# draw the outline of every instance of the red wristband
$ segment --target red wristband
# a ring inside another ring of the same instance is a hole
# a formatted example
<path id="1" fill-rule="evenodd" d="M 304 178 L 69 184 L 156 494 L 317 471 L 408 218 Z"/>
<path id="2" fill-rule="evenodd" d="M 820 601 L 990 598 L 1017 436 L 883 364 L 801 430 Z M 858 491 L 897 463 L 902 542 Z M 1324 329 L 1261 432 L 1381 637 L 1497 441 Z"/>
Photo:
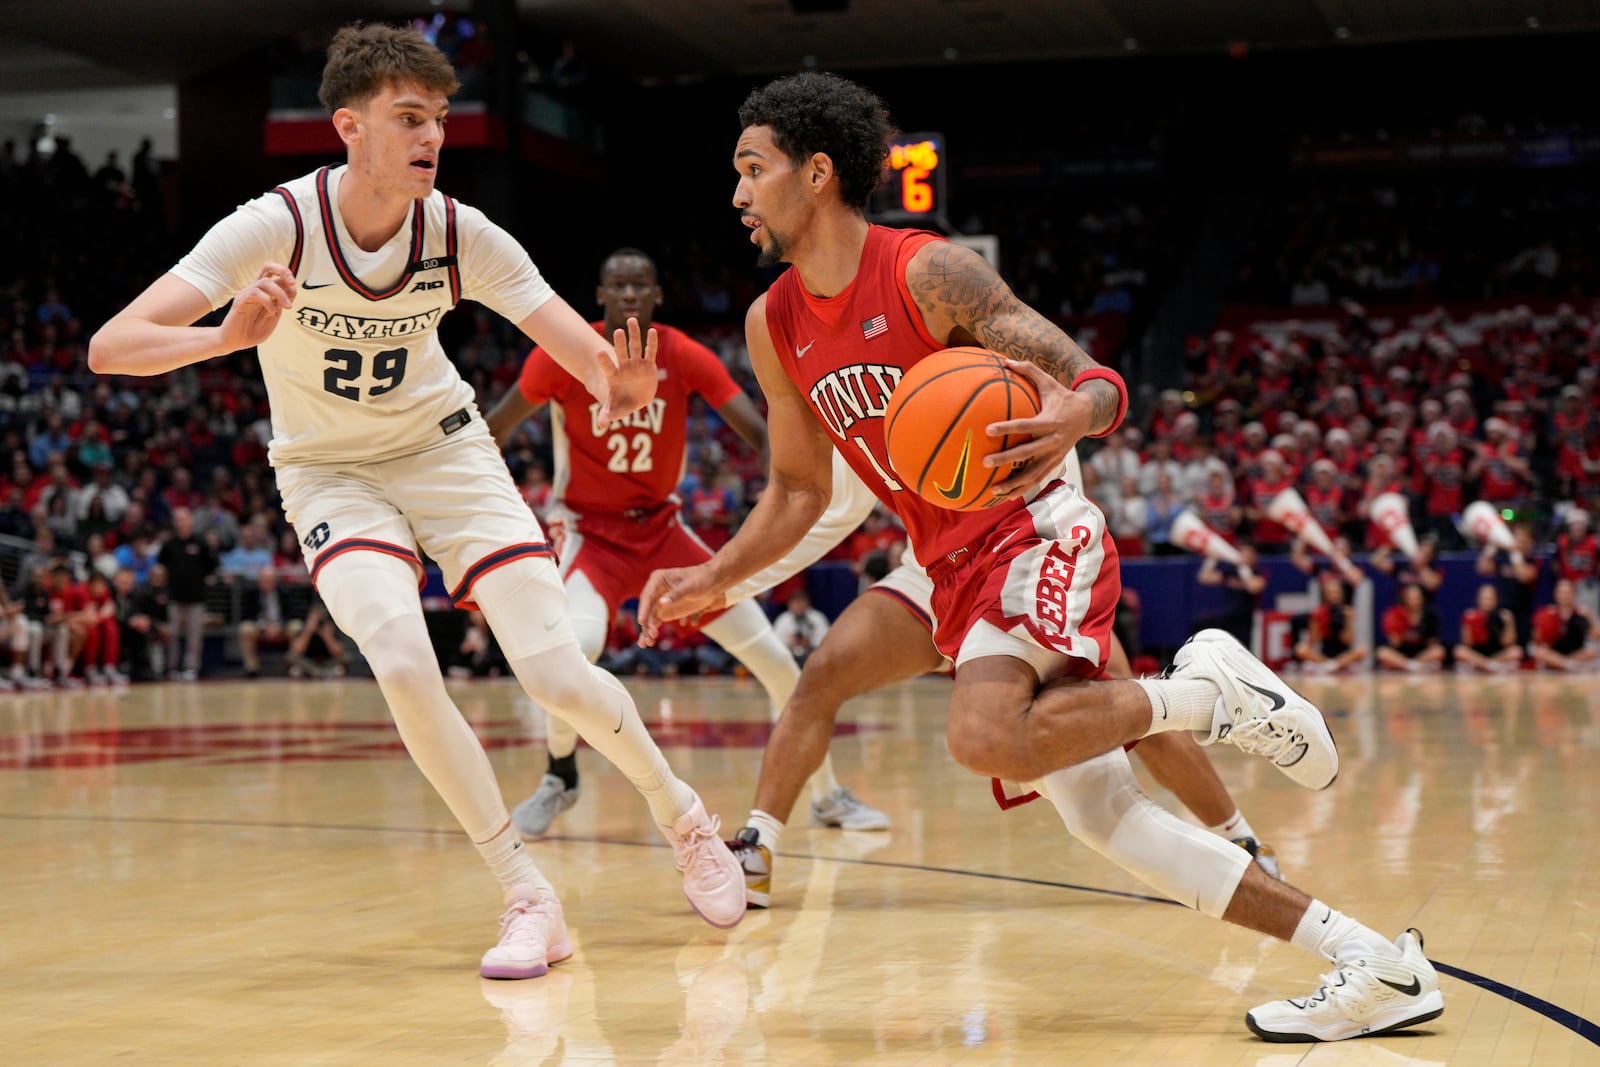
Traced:
<path id="1" fill-rule="evenodd" d="M 1070 388 L 1075 391 L 1085 382 L 1095 380 L 1106 380 L 1117 388 L 1119 394 L 1118 407 L 1111 425 L 1103 431 L 1088 435 L 1095 438 L 1103 438 L 1114 432 L 1122 423 L 1126 415 L 1129 403 L 1128 392 L 1123 378 L 1115 371 L 1109 368 L 1099 366 L 1088 369 L 1079 374 L 1071 383 Z"/>

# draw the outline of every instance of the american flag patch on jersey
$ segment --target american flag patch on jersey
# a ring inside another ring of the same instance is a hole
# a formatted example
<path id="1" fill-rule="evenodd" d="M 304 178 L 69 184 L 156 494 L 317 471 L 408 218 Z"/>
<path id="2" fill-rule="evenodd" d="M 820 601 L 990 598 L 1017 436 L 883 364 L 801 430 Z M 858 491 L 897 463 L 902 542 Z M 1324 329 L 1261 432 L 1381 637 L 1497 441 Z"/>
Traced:
<path id="1" fill-rule="evenodd" d="M 861 323 L 863 331 L 864 339 L 869 340 L 888 331 L 886 314 L 881 314 Z"/>

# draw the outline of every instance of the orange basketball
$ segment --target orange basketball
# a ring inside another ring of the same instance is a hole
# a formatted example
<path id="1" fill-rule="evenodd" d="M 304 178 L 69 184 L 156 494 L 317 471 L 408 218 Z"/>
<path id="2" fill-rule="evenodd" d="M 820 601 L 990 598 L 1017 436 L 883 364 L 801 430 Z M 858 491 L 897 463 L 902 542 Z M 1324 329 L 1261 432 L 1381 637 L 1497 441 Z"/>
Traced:
<path id="1" fill-rule="evenodd" d="M 979 510 L 998 502 L 989 489 L 1009 475 L 1010 468 L 987 468 L 982 462 L 989 455 L 1007 450 L 1027 439 L 1025 434 L 992 439 L 986 429 L 992 423 L 1035 415 L 1040 410 L 1040 397 L 1033 383 L 1008 369 L 998 355 L 977 347 L 957 347 L 930 354 L 912 367 L 902 378 L 889 399 L 885 414 L 885 438 L 890 464 L 904 485 L 931 503 L 950 510 Z"/>

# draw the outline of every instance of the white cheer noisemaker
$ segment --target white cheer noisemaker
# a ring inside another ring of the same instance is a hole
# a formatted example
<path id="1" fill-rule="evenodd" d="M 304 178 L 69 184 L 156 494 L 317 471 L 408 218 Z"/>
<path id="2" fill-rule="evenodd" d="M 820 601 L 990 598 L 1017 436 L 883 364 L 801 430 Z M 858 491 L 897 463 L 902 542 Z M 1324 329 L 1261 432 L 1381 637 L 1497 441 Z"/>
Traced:
<path id="1" fill-rule="evenodd" d="M 1402 494 L 1392 492 L 1382 494 L 1372 500 L 1369 510 L 1369 519 L 1384 532 L 1391 545 L 1412 559 L 1419 553 L 1419 543 L 1409 518 L 1409 506 L 1407 500 Z"/>
<path id="2" fill-rule="evenodd" d="M 1494 506 L 1485 501 L 1477 501 L 1467 506 L 1462 515 L 1462 522 L 1468 534 L 1481 543 L 1490 545 L 1497 549 L 1511 553 L 1514 559 L 1520 559 L 1520 554 L 1516 550 L 1514 537 L 1508 525 Z"/>
<path id="3" fill-rule="evenodd" d="M 1170 538 L 1172 542 L 1187 550 L 1206 557 L 1230 563 L 1238 567 L 1242 576 L 1248 576 L 1251 572 L 1237 548 L 1231 544 L 1196 515 L 1192 509 L 1185 508 L 1173 519 L 1170 529 Z"/>
<path id="4" fill-rule="evenodd" d="M 1278 493 L 1267 506 L 1267 516 L 1284 527 L 1318 551 L 1329 557 L 1338 557 L 1337 552 L 1328 534 L 1312 516 L 1302 496 L 1291 486 Z"/>

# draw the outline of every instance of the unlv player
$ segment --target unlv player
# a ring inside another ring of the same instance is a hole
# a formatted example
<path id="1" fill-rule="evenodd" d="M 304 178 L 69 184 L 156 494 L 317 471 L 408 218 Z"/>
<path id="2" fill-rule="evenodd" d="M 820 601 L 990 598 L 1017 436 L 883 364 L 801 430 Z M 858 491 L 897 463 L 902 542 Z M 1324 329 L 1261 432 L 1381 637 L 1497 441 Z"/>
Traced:
<path id="1" fill-rule="evenodd" d="M 1337 772 L 1337 753 L 1320 713 L 1226 634 L 1202 632 L 1179 652 L 1171 678 L 1106 680 L 1112 613 L 1120 591 L 1116 552 L 1099 511 L 1055 472 L 1080 437 L 1112 433 L 1126 409 L 1121 378 L 1092 361 L 1059 328 L 1019 301 L 980 256 L 926 233 L 884 229 L 864 220 L 865 202 L 884 174 L 890 125 L 880 100 L 859 86 L 829 74 L 805 73 L 778 80 L 752 94 L 741 109 L 735 201 L 765 264 L 793 264 L 751 308 L 745 326 L 753 364 L 767 396 L 773 448 L 770 485 L 735 537 L 706 565 L 655 572 L 640 600 L 646 641 L 663 622 L 721 605 L 727 589 L 783 556 L 822 514 L 831 493 L 831 449 L 838 449 L 885 504 L 897 511 L 933 584 L 936 646 L 956 661 L 946 736 L 956 760 L 981 774 L 1030 784 L 1055 806 L 1072 833 L 1149 884 L 1193 908 L 1293 942 L 1338 963 L 1336 977 L 1309 998 L 1262 1005 L 1246 1018 L 1253 1030 L 1279 1039 L 1332 1040 L 1412 1025 L 1443 1012 L 1436 974 L 1410 931 L 1394 942 L 1265 874 L 1246 852 L 1165 812 L 1139 789 L 1123 746 L 1151 733 L 1185 728 L 1262 756 L 1303 786 L 1325 788 Z M 954 344 L 981 344 L 1012 358 L 1011 369 L 1033 381 L 1043 400 L 1038 416 L 991 425 L 990 434 L 1019 433 L 1028 440 L 989 459 L 995 466 L 1023 465 L 995 486 L 995 505 L 972 513 L 940 510 L 905 490 L 889 471 L 882 418 L 894 383 L 925 355 Z"/>
<path id="2" fill-rule="evenodd" d="M 516 427 L 539 406 L 549 402 L 555 441 L 554 509 L 549 519 L 551 541 L 559 554 L 570 622 L 590 663 L 599 658 L 618 607 L 641 592 L 652 567 L 693 565 L 711 558 L 711 550 L 684 524 L 676 488 L 684 468 L 690 396 L 700 395 L 755 452 L 767 452 L 767 427 L 755 407 L 711 351 L 673 327 L 656 324 L 658 385 L 652 402 L 625 418 L 607 423 L 598 420 L 599 402 L 543 348 L 534 348 L 525 361 L 518 383 L 488 415 L 489 428 L 503 449 Z M 746 666 L 768 691 L 774 719 L 796 686 L 800 670 L 757 603 L 747 600 L 701 617 L 700 629 Z M 655 263 L 640 250 L 624 247 L 603 262 L 596 297 L 606 314 L 591 326 L 607 338 L 633 318 L 648 329 L 661 296 Z M 548 725 L 549 770 L 534 793 L 513 810 L 513 820 L 524 836 L 542 837 L 557 816 L 578 801 L 579 783 L 575 752 L 579 732 L 554 715 Z M 889 818 L 859 801 L 835 780 L 830 760 L 811 778 L 813 818 L 818 824 L 854 830 L 888 830 Z M 852 505 L 841 493 L 841 508 Z"/>

